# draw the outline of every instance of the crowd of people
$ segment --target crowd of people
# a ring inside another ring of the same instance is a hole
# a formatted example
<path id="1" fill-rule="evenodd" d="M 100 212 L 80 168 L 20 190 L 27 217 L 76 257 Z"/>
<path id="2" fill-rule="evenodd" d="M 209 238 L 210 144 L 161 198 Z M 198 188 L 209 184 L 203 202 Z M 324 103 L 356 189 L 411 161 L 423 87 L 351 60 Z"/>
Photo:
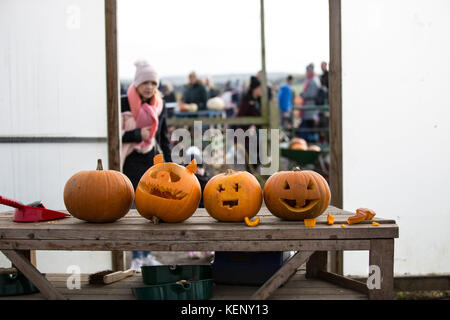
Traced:
<path id="1" fill-rule="evenodd" d="M 261 99 L 263 94 L 261 76 L 261 71 L 250 77 L 249 82 L 239 87 L 239 82 L 233 86 L 231 81 L 227 82 L 221 91 L 208 77 L 201 81 L 195 72 L 188 74 L 188 83 L 184 86 L 182 94 L 177 97 L 173 87 L 169 82 L 161 83 L 157 71 L 146 61 L 137 61 L 134 79 L 127 89 L 122 88 L 121 107 L 122 140 L 121 163 L 123 173 L 129 177 L 135 190 L 141 177 L 153 164 L 153 159 L 156 154 L 162 153 L 166 162 L 171 162 L 171 144 L 167 122 L 168 115 L 166 105 L 173 103 L 195 105 L 199 111 L 208 109 L 208 101 L 219 98 L 227 117 L 256 117 L 261 116 Z M 299 104 L 304 107 L 320 105 L 324 103 L 327 98 L 328 88 L 328 76 L 327 65 L 324 61 L 321 66 L 323 74 L 319 77 L 314 73 L 314 64 L 309 64 L 306 68 L 306 78 L 302 89 L 298 96 L 293 87 L 295 80 L 292 75 L 287 76 L 286 83 L 278 87 L 268 82 L 267 90 L 268 100 L 277 99 L 280 111 L 280 122 L 282 127 L 292 126 L 293 110 L 295 105 Z M 138 270 L 141 265 L 156 265 L 161 264 L 147 251 L 133 251 L 132 268 Z M 307 108 L 302 111 L 300 128 L 314 128 L 320 121 L 320 113 L 316 110 Z M 203 187 L 208 180 L 204 167 L 200 165 L 196 174 Z M 315 139 L 314 133 L 300 132 L 308 142 Z M 255 131 L 258 127 L 254 125 L 234 126 L 246 130 L 251 129 Z M 197 252 L 190 252 L 191 257 L 197 257 Z M 192 151 L 192 158 L 197 155 Z"/>

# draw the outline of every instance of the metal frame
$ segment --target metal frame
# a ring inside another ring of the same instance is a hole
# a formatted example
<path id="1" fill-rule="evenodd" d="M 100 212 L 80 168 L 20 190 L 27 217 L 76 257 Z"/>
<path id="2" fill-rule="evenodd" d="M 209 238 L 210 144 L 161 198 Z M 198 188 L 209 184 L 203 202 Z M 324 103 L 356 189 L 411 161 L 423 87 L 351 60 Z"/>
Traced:
<path id="1" fill-rule="evenodd" d="M 329 0 L 330 52 L 330 84 L 329 97 L 330 109 L 330 150 L 331 160 L 330 181 L 332 198 L 331 204 L 342 209 L 343 202 L 342 197 L 343 188 L 342 181 L 342 81 L 341 71 L 342 67 L 341 52 L 341 0 Z M 119 98 L 120 87 L 118 74 L 117 19 L 117 0 L 105 0 L 105 25 L 107 84 L 107 91 L 108 103 L 107 108 L 109 169 L 120 170 L 120 144 L 119 117 L 120 113 Z M 262 117 L 247 117 L 228 119 L 201 119 L 206 124 L 257 124 L 271 128 L 279 128 L 278 108 L 276 104 L 269 105 L 267 98 L 267 86 L 265 56 L 265 32 L 264 9 L 264 0 L 260 0 L 261 26 L 262 88 L 263 92 L 262 99 Z M 331 271 L 342 275 L 342 252 L 331 253 Z M 115 270 L 124 269 L 124 258 L 122 253 L 113 253 L 113 266 Z M 180 125 L 192 124 L 195 119 L 171 119 L 169 124 Z"/>

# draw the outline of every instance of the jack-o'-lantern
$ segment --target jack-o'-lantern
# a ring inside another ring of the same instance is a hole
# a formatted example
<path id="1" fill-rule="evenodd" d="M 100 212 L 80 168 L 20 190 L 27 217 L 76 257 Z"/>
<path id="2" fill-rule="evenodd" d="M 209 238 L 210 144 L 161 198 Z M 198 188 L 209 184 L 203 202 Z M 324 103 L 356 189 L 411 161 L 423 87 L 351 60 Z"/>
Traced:
<path id="1" fill-rule="evenodd" d="M 309 170 L 300 171 L 298 167 L 291 171 L 284 171 L 273 174 L 266 182 L 264 188 L 264 200 L 267 207 L 272 214 L 286 220 L 296 220 L 313 219 L 321 215 L 326 209 L 330 202 L 330 190 L 326 181 L 321 175 L 313 171 Z"/>
<path id="2" fill-rule="evenodd" d="M 140 181 L 136 190 L 135 201 L 137 211 L 144 217 L 150 220 L 155 216 L 165 222 L 181 222 L 189 218 L 194 213 L 198 206 L 201 198 L 201 189 L 200 184 L 195 174 L 197 166 L 195 159 L 186 167 L 173 163 L 164 163 L 161 153 L 154 157 L 154 165 L 145 172 Z"/>
<path id="3" fill-rule="evenodd" d="M 205 187 L 203 195 L 204 206 L 210 215 L 217 220 L 229 222 L 241 222 L 246 218 L 252 218 L 259 212 L 262 202 L 262 190 L 258 181 L 253 175 L 246 171 L 234 171 L 230 169 L 225 173 L 219 174 L 210 179 Z"/>

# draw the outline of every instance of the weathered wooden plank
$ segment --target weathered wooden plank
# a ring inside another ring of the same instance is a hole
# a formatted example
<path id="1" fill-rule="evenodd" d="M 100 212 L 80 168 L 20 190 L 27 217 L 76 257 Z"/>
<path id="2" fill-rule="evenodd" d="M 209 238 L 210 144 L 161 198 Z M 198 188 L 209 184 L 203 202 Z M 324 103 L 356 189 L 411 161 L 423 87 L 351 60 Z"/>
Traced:
<path id="1" fill-rule="evenodd" d="M 22 253 L 14 250 L 2 250 L 3 254 L 11 261 L 13 265 L 23 273 L 40 291 L 47 299 L 65 300 L 65 297 L 60 294 L 51 284 L 31 263 Z"/>
<path id="2" fill-rule="evenodd" d="M 369 254 L 369 266 L 379 266 L 381 273 L 381 288 L 379 289 L 374 288 L 372 289 L 369 288 L 369 299 L 381 299 L 385 300 L 394 298 L 393 292 L 394 286 L 393 280 L 394 268 L 394 239 L 372 239 L 371 242 L 371 246 Z"/>
<path id="3" fill-rule="evenodd" d="M 298 252 L 291 258 L 268 280 L 252 295 L 251 300 L 263 300 L 269 297 L 284 283 L 293 275 L 302 264 L 306 262 L 309 257 L 315 252 L 311 251 L 302 251 Z"/>
<path id="4" fill-rule="evenodd" d="M 81 240 L 0 240 L 0 249 L 19 250 L 25 248 L 32 248 L 35 250 L 73 250 L 100 251 L 121 250 L 128 251 L 139 250 L 162 251 L 290 251 L 309 250 L 313 251 L 318 250 L 368 250 L 370 244 L 370 240 L 286 240 L 280 241 L 276 240 L 256 241 L 206 241 L 202 242 L 198 241 L 133 241 Z"/>
<path id="5" fill-rule="evenodd" d="M 338 225 L 327 226 L 318 224 L 315 228 L 307 228 L 302 225 L 294 224 L 279 226 L 266 225 L 262 224 L 255 228 L 250 228 L 242 223 L 238 224 L 216 223 L 218 224 L 202 225 L 164 224 L 156 225 L 116 225 L 112 224 L 97 226 L 89 224 L 73 226 L 36 226 L 32 227 L 0 228 L 0 239 L 25 239 L 48 240 L 52 239 L 77 240 L 136 240 L 140 241 L 157 239 L 165 240 L 251 240 L 314 239 L 349 239 L 394 238 L 398 237 L 398 225 L 384 224 L 377 227 L 365 224 L 352 225 L 344 228 Z"/>
<path id="6" fill-rule="evenodd" d="M 340 286 L 341 287 L 347 288 L 361 293 L 367 295 L 368 293 L 368 289 L 366 284 L 349 278 L 344 277 L 340 275 L 322 270 L 318 270 L 317 276 L 321 279 L 335 284 Z"/>

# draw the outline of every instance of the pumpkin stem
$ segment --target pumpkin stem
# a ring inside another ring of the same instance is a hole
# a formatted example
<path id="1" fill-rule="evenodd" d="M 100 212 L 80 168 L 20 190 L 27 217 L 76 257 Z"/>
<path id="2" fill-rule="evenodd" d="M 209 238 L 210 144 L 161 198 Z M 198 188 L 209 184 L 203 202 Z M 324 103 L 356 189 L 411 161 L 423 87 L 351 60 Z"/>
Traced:
<path id="1" fill-rule="evenodd" d="M 97 168 L 96 170 L 103 170 L 102 161 L 101 159 L 98 159 Z"/>
<path id="2" fill-rule="evenodd" d="M 296 172 L 297 171 L 301 171 L 300 167 L 295 167 L 295 169 L 294 167 L 292 171 Z"/>
<path id="3" fill-rule="evenodd" d="M 233 174 L 234 171 L 231 169 L 227 169 L 225 175 L 229 175 Z"/>

